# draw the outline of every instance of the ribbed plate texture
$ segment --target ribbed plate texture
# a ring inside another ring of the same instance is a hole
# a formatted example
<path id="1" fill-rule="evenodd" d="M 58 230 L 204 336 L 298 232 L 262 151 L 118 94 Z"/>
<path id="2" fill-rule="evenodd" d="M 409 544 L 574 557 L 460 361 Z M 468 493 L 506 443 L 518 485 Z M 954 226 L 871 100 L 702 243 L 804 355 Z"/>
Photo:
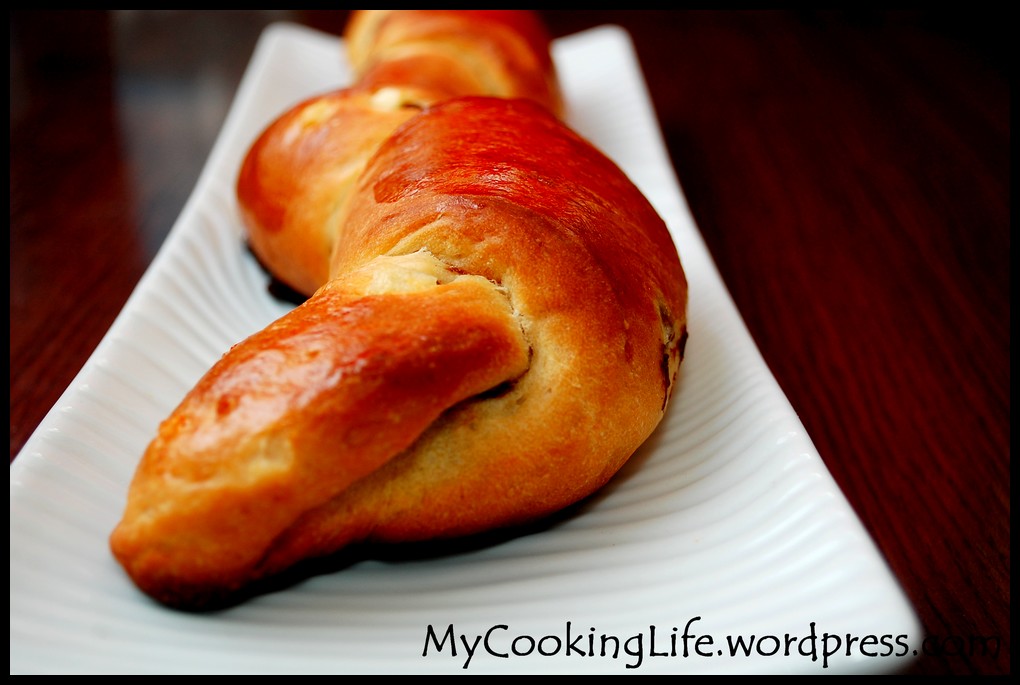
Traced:
<path id="1" fill-rule="evenodd" d="M 137 592 L 108 552 L 107 537 L 119 518 L 132 472 L 157 426 L 201 375 L 230 345 L 263 327 L 289 308 L 267 295 L 266 278 L 244 247 L 232 186 L 246 148 L 264 125 L 295 102 L 349 81 L 337 38 L 282 23 L 264 33 L 206 169 L 164 246 L 103 342 L 11 466 L 11 673 L 806 673 L 889 672 L 906 666 L 921 637 L 912 609 L 828 472 L 742 323 L 701 240 L 673 174 L 628 35 L 611 26 L 558 40 L 555 54 L 570 110 L 568 121 L 625 169 L 665 218 L 679 249 L 690 283 L 689 341 L 679 388 L 661 426 L 607 489 L 544 526 L 478 544 L 354 558 L 339 568 L 221 613 L 189 615 L 159 607 Z M 737 637 L 756 640 L 749 654 L 730 646 Z"/>

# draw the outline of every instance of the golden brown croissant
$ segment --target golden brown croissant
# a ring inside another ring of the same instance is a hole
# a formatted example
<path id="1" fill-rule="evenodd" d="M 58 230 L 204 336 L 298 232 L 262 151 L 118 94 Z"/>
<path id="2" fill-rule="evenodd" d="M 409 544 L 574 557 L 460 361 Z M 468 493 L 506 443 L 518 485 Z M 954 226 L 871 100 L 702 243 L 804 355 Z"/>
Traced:
<path id="1" fill-rule="evenodd" d="M 471 95 L 488 95 L 506 98 L 527 98 L 539 103 L 558 115 L 562 114 L 562 102 L 553 62 L 549 52 L 549 37 L 537 16 L 528 11 L 500 10 L 365 10 L 354 13 L 345 34 L 348 57 L 358 82 L 372 90 L 387 86 L 413 87 L 438 94 L 439 100 Z"/>
<path id="2" fill-rule="evenodd" d="M 611 161 L 561 123 L 547 108 L 527 99 L 465 97 L 423 107 L 394 129 L 364 165 L 343 201 L 332 220 L 338 229 L 325 283 L 306 302 L 225 354 L 161 426 L 134 476 L 123 519 L 110 538 L 114 554 L 141 589 L 172 607 L 201 608 L 229 601 L 250 584 L 357 541 L 400 542 L 465 535 L 539 519 L 585 497 L 604 485 L 657 426 L 672 391 L 686 340 L 686 280 L 668 230 L 646 199 Z M 310 163 L 308 185 L 332 173 Z"/>
<path id="3" fill-rule="evenodd" d="M 330 256 L 339 232 L 338 217 L 351 186 L 372 153 L 390 133 L 424 106 L 463 95 L 486 95 L 533 100 L 558 115 L 562 113 L 562 101 L 549 48 L 549 37 L 534 14 L 524 11 L 499 10 L 362 10 L 353 14 L 344 37 L 357 82 L 349 88 L 308 98 L 278 119 L 257 139 L 242 168 L 238 185 L 238 198 L 253 253 L 278 281 L 307 297 L 327 281 Z"/>

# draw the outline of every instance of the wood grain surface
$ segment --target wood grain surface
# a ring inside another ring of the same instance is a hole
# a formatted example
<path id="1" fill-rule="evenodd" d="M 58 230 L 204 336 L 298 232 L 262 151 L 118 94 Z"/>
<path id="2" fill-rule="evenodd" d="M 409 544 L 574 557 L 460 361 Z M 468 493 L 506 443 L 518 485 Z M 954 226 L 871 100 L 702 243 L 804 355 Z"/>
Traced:
<path id="1" fill-rule="evenodd" d="M 1008 674 L 1010 670 L 1010 201 L 1010 98 L 1005 14 L 942 12 L 759 12 L 545 11 L 546 22 L 557 37 L 605 23 L 621 24 L 633 38 L 676 172 L 699 228 L 752 335 L 826 463 L 899 579 L 923 623 L 925 652 L 907 671 L 916 674 Z M 10 42 L 10 455 L 12 460 L 97 345 L 154 255 L 194 187 L 261 31 L 273 21 L 292 21 L 339 34 L 347 17 L 344 11 L 151 11 L 13 12 Z"/>

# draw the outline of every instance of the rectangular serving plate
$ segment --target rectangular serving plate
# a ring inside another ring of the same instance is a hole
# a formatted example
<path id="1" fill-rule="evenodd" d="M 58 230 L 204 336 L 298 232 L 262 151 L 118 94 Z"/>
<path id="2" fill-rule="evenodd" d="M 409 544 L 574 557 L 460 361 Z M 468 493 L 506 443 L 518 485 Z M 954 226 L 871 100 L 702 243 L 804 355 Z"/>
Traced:
<path id="1" fill-rule="evenodd" d="M 101 344 L 11 465 L 11 673 L 20 673 L 814 673 L 885 673 L 905 668 L 916 653 L 920 635 L 916 617 L 884 561 L 834 482 L 748 333 L 711 260 L 676 181 L 632 45 L 619 27 L 603 27 L 555 41 L 554 55 L 564 87 L 570 125 L 618 163 L 665 218 L 680 253 L 690 284 L 689 342 L 677 392 L 660 427 L 605 490 L 545 526 L 484 545 L 445 548 L 435 554 L 366 558 L 223 612 L 197 615 L 175 612 L 154 604 L 135 589 L 108 552 L 107 537 L 121 515 L 130 478 L 157 426 L 212 363 L 232 344 L 265 326 L 290 308 L 267 294 L 266 277 L 245 249 L 232 184 L 246 148 L 267 123 L 302 98 L 349 83 L 339 38 L 291 24 L 275 24 L 263 34 L 203 173 L 169 237 Z"/>

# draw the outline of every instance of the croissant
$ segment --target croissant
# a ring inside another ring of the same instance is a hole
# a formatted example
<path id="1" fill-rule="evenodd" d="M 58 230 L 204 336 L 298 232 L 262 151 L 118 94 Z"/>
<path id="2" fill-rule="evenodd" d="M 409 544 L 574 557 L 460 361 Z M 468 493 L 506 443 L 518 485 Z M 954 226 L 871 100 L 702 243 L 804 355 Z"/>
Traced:
<path id="1" fill-rule="evenodd" d="M 541 104 L 557 115 L 562 115 L 563 103 L 549 46 L 549 37 L 544 26 L 533 12 L 513 10 L 361 10 L 352 15 L 345 34 L 348 60 L 360 85 L 371 90 L 386 86 L 415 87 L 435 94 L 439 100 L 469 95 L 487 95 L 506 98 L 527 98 Z"/>
<path id="2" fill-rule="evenodd" d="M 281 116 L 256 141 L 240 169 L 238 199 L 252 252 L 275 279 L 301 296 L 309 296 L 329 279 L 329 260 L 339 234 L 338 217 L 351 187 L 370 156 L 388 135 L 423 107 L 460 96 L 473 95 L 531 99 L 561 117 L 564 108 L 545 28 L 532 12 L 505 10 L 363 10 L 353 13 L 345 34 L 348 58 L 356 79 L 352 87 L 311 97 Z"/>
<path id="3" fill-rule="evenodd" d="M 339 208 L 310 207 L 309 216 L 328 217 L 333 230 L 324 281 L 303 304 L 225 353 L 172 413 L 144 454 L 130 488 L 126 512 L 109 540 L 114 554 L 137 586 L 162 603 L 187 610 L 219 606 L 308 559 L 327 556 L 355 542 L 395 543 L 464 536 L 541 519 L 597 491 L 613 476 L 659 423 L 674 388 L 686 339 L 687 284 L 677 251 L 660 216 L 617 166 L 535 99 L 475 95 L 423 104 L 383 136 L 348 184 Z M 301 184 L 334 188 L 333 167 L 310 161 Z M 332 206 L 331 192 L 309 194 Z"/>

